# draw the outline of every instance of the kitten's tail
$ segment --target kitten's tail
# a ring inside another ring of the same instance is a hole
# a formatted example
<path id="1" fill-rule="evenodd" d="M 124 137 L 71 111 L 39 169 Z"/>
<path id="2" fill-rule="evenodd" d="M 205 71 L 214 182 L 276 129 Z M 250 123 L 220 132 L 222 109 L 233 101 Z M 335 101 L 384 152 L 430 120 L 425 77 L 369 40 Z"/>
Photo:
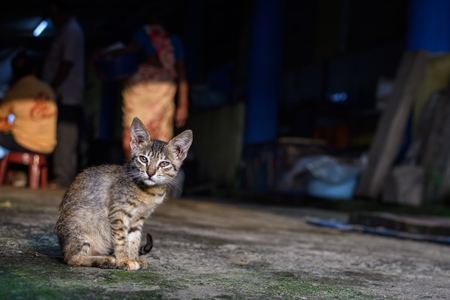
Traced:
<path id="1" fill-rule="evenodd" d="M 152 237 L 150 233 L 147 233 L 147 241 L 145 245 L 141 247 L 140 247 L 139 251 L 139 255 L 144 255 L 149 253 L 153 247 L 153 241 Z"/>

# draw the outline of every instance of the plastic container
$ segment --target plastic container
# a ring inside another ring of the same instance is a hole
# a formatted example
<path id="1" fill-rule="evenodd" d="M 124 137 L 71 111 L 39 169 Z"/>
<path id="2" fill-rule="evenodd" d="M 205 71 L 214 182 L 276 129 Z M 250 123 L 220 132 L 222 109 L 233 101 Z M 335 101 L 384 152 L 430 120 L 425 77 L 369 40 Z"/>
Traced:
<path id="1" fill-rule="evenodd" d="M 309 195 L 324 198 L 340 200 L 348 200 L 352 198 L 357 182 L 357 176 L 340 183 L 333 183 L 322 180 L 311 176 L 308 181 L 307 188 L 307 192 Z"/>

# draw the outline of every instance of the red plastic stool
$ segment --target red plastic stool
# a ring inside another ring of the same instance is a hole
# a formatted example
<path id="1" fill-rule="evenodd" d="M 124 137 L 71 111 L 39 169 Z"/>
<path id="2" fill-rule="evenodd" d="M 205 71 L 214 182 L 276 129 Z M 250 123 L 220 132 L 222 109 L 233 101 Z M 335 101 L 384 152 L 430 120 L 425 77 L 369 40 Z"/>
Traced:
<path id="1" fill-rule="evenodd" d="M 9 164 L 20 164 L 28 166 L 28 177 L 29 187 L 32 189 L 39 189 L 39 180 L 41 188 L 46 188 L 48 179 L 48 168 L 47 159 L 45 155 L 35 154 L 36 153 L 18 152 L 13 151 L 6 154 L 0 161 L 0 185 L 4 184 L 6 178 L 7 183 L 10 184 L 11 176 L 7 176 Z"/>

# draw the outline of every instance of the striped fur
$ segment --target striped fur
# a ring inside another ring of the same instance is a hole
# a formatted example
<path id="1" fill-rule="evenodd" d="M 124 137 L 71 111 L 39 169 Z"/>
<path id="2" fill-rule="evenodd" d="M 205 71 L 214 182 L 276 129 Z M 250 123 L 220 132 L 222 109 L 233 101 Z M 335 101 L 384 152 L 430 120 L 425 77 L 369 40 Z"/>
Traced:
<path id="1" fill-rule="evenodd" d="M 192 131 L 187 130 L 175 137 L 168 143 L 151 139 L 149 134 L 139 119 L 135 118 L 132 123 L 130 140 L 132 159 L 123 165 L 107 165 L 92 167 L 85 170 L 78 175 L 65 194 L 59 208 L 60 215 L 55 228 L 66 264 L 94 267 L 134 270 L 146 268 L 148 263 L 139 255 L 143 223 L 163 201 L 166 195 L 166 187 L 171 185 L 186 156 L 192 141 Z M 147 236 L 147 245 L 141 248 L 141 253 L 149 252 L 153 244 L 151 236 Z"/>

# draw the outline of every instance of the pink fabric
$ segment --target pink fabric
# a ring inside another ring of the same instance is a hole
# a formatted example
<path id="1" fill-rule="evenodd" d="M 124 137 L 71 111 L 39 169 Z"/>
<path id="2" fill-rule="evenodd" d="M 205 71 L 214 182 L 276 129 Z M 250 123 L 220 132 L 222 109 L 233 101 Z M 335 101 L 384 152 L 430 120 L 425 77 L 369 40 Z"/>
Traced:
<path id="1" fill-rule="evenodd" d="M 147 64 L 141 64 L 136 73 L 131 76 L 126 85 L 131 85 L 146 81 L 173 81 L 177 76 L 175 65 L 175 55 L 172 44 L 168 35 L 161 26 L 151 25 L 153 26 L 145 26 L 145 29 L 152 43 L 156 50 L 157 55 L 162 65 L 162 68 Z"/>

